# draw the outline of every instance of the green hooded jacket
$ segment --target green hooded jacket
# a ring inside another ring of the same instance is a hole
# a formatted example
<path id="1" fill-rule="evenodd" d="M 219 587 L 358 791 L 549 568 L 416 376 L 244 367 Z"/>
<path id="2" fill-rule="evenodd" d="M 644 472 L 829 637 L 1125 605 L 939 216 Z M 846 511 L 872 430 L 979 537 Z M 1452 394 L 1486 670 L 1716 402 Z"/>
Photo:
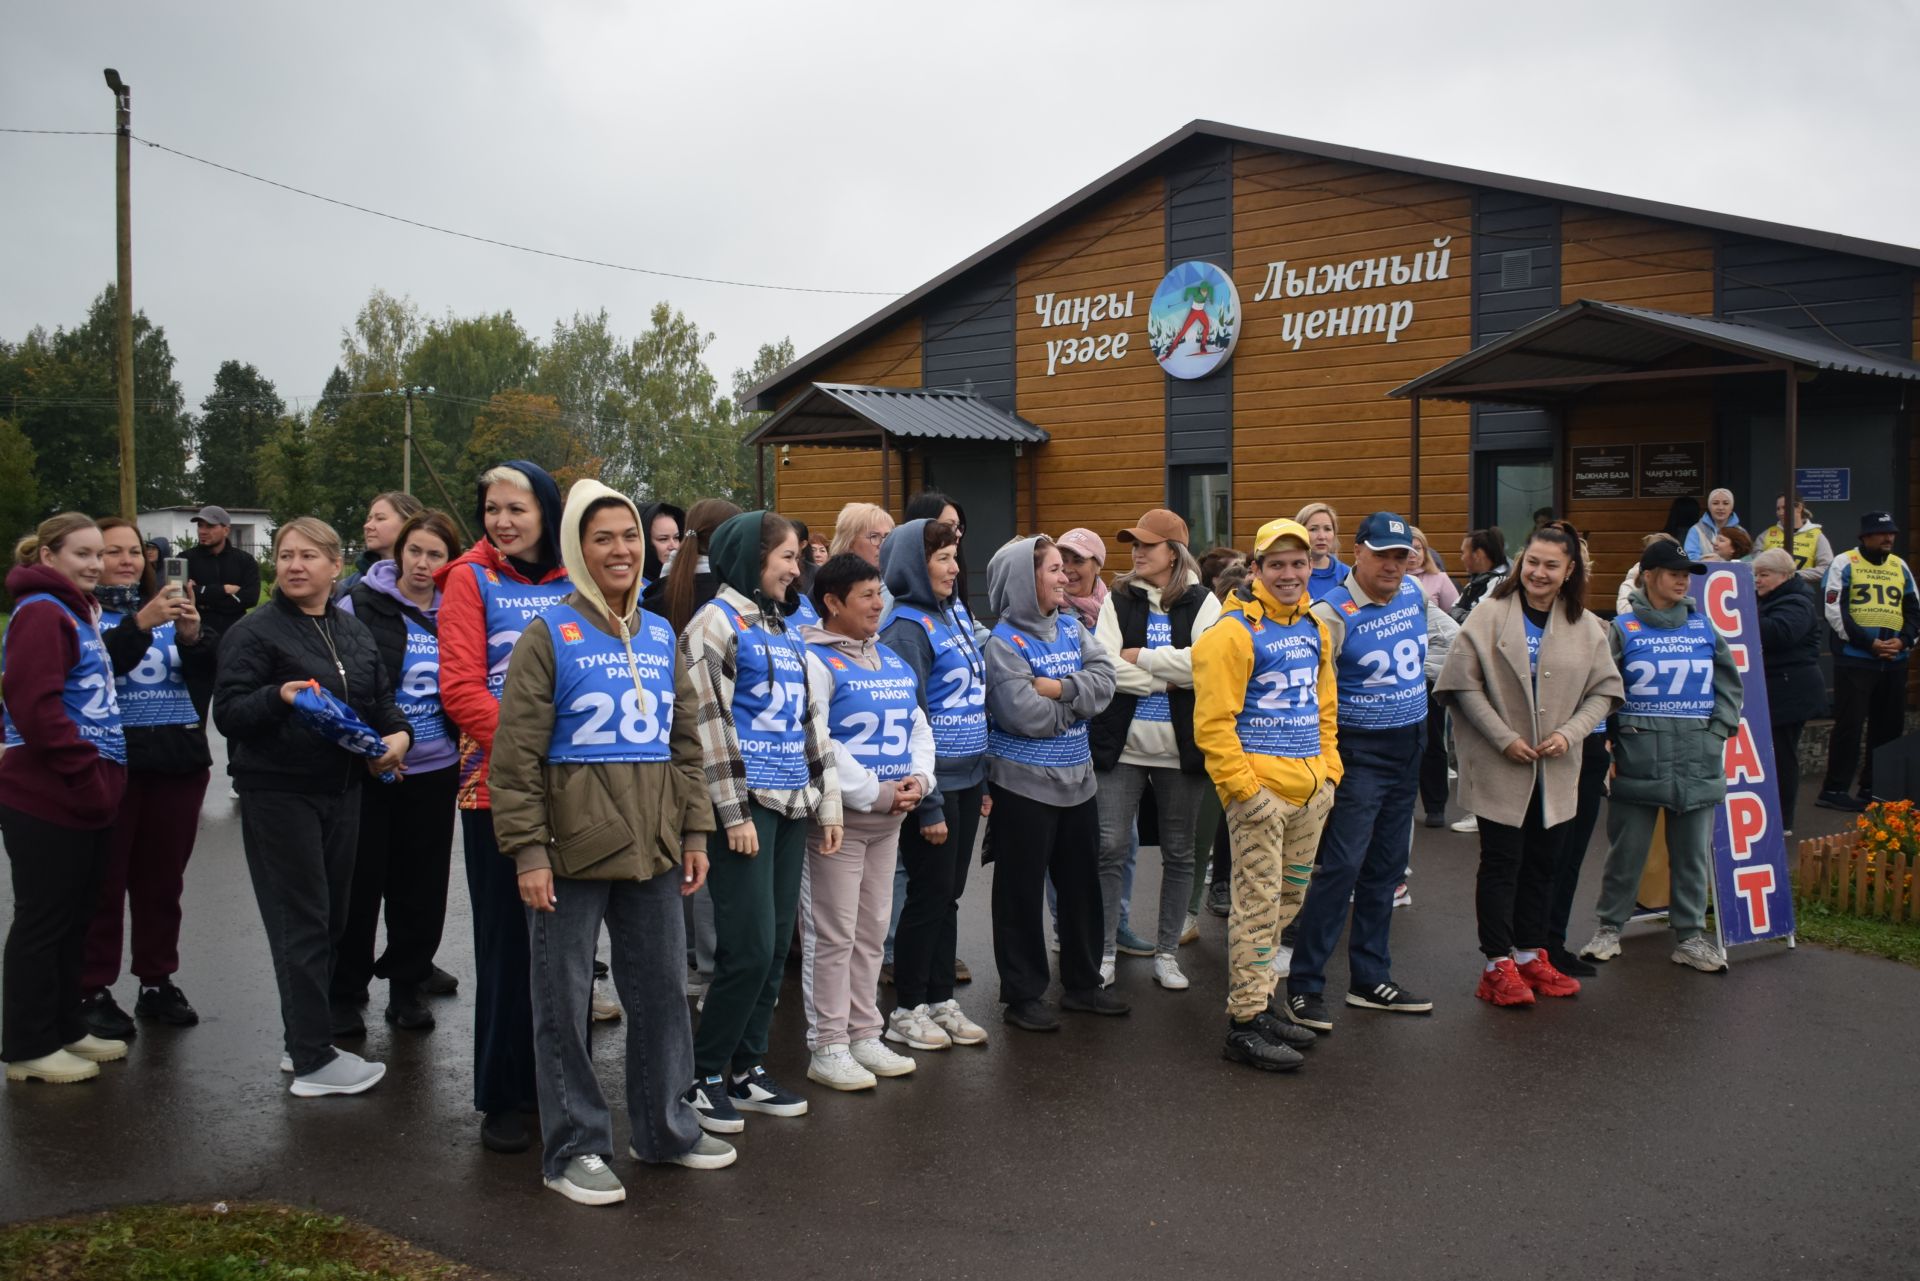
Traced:
<path id="1" fill-rule="evenodd" d="M 1725 798 L 1724 743 L 1738 728 L 1745 693 L 1730 650 L 1718 632 L 1714 632 L 1713 711 L 1709 717 L 1644 717 L 1615 712 L 1608 725 L 1616 773 L 1609 794 L 1615 802 L 1655 806 L 1685 812 L 1720 803 Z M 1691 596 L 1666 611 L 1653 609 L 1643 590 L 1636 588 L 1629 597 L 1634 617 L 1650 629 L 1670 630 L 1683 626 L 1690 614 L 1699 612 Z M 1610 650 L 1616 667 L 1621 666 L 1624 639 L 1618 625 L 1609 627 Z"/>

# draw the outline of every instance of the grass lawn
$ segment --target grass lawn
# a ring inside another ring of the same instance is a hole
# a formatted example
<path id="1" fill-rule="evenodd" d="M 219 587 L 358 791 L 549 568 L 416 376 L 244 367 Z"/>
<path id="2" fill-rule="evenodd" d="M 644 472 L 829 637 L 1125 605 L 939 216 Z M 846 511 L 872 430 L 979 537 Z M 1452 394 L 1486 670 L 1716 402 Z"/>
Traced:
<path id="1" fill-rule="evenodd" d="M 1798 901 L 1796 905 L 1796 932 L 1799 940 L 1891 959 L 1920 967 L 1920 924 L 1892 922 L 1877 918 L 1864 918 L 1838 912 L 1825 905 Z"/>
<path id="2" fill-rule="evenodd" d="M 0 1226 L 0 1279 L 46 1281 L 275 1281 L 296 1278 L 317 1281 L 484 1281 L 489 1275 L 338 1217 L 277 1204 L 236 1202 L 185 1206 L 131 1206 L 86 1216 Z"/>

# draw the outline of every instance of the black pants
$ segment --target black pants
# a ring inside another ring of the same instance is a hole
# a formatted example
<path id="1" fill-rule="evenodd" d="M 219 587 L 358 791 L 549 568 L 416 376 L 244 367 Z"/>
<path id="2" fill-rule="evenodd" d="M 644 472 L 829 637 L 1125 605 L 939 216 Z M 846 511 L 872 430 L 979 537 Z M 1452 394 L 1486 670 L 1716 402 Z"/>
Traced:
<path id="1" fill-rule="evenodd" d="M 480 1112 L 497 1112 L 536 1106 L 527 911 L 519 897 L 515 865 L 498 850 L 490 810 L 461 810 L 460 814 L 473 923 L 476 973 L 475 980 L 474 1106 Z"/>
<path id="2" fill-rule="evenodd" d="M 1215 832 L 1212 857 L 1211 885 L 1231 885 L 1232 875 L 1232 850 L 1226 822 L 1223 814 Z"/>
<path id="3" fill-rule="evenodd" d="M 984 782 L 968 789 L 943 793 L 943 810 L 949 830 L 945 842 L 935 846 L 922 837 L 917 817 L 909 813 L 901 831 L 900 858 L 907 871 L 907 895 L 894 944 L 894 979 L 898 1005 L 905 1008 L 942 1002 L 954 996 L 958 906 L 965 889 L 986 788 Z"/>
<path id="4" fill-rule="evenodd" d="M 1096 797 L 1066 808 L 1051 805 L 996 787 L 992 814 L 994 863 L 992 914 L 995 958 L 1001 982 L 1000 1001 L 1007 1003 L 1044 997 L 1051 979 L 1044 925 L 1046 884 L 1050 877 L 1057 891 L 1061 979 L 1066 991 L 1098 991 L 1104 912 L 1098 869 L 1098 822 Z"/>
<path id="5" fill-rule="evenodd" d="M 1513 827 L 1479 817 L 1481 856 L 1476 879 L 1476 910 L 1481 951 L 1490 958 L 1504 957 L 1515 949 L 1540 949 L 1547 946 L 1549 914 L 1557 856 L 1566 834 L 1563 826 L 1549 829 L 1542 825 L 1543 797 L 1536 786 L 1522 825 Z"/>
<path id="6" fill-rule="evenodd" d="M 333 1060 L 330 998 L 333 958 L 346 922 L 360 812 L 358 791 L 351 787 L 346 792 L 319 794 L 250 790 L 241 793 L 240 812 L 245 856 L 270 949 L 280 1000 L 285 1048 L 297 1075 L 313 1073 Z"/>
<path id="7" fill-rule="evenodd" d="M 1890 662 L 1875 667 L 1836 661 L 1834 697 L 1835 722 L 1832 729 L 1829 760 L 1823 790 L 1845 793 L 1859 763 L 1859 790 L 1862 795 L 1872 795 L 1873 750 L 1901 735 L 1908 671 L 1906 662 Z M 1864 726 L 1867 739 L 1865 761 L 1861 762 L 1860 737 Z"/>
<path id="8" fill-rule="evenodd" d="M 418 775 L 406 775 L 394 784 L 362 784 L 359 835 L 347 920 L 334 965 L 332 994 L 339 1001 L 364 1001 L 369 982 L 376 976 L 388 979 L 396 988 L 420 984 L 428 978 L 444 927 L 459 766 L 452 766 Z M 383 898 L 385 903 L 386 949 L 377 960 L 374 951 Z"/>
<path id="9" fill-rule="evenodd" d="M 1611 758 L 1604 734 L 1589 735 L 1584 745 L 1581 771 L 1578 781 L 1578 803 L 1575 817 L 1561 828 L 1563 838 L 1555 859 L 1547 932 L 1549 942 L 1563 946 L 1584 860 L 1604 803 Z"/>
<path id="10" fill-rule="evenodd" d="M 1798 750 L 1806 721 L 1788 723 L 1774 723 L 1772 727 L 1775 774 L 1778 783 L 1782 824 L 1784 829 L 1790 832 L 1794 825 L 1798 790 L 1801 780 Z"/>
<path id="11" fill-rule="evenodd" d="M 1446 713 L 1433 696 L 1430 686 L 1428 701 L 1427 739 L 1419 770 L 1419 785 L 1421 798 L 1426 814 L 1445 814 L 1448 796 L 1448 765 L 1445 729 Z"/>
<path id="12" fill-rule="evenodd" d="M 0 982 L 0 1060 L 10 1063 L 41 1058 L 88 1034 L 79 1012 L 84 945 L 107 862 L 111 829 L 80 830 L 52 823 L 0 805 L 0 827 L 10 865 L 15 910 L 4 947 L 4 975 Z"/>

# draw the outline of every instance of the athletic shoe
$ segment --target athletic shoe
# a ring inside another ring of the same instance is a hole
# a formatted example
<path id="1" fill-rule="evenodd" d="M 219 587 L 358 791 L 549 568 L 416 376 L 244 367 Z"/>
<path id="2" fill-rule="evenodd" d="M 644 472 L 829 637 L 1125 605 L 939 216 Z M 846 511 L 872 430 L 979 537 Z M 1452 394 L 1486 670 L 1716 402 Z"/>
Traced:
<path id="1" fill-rule="evenodd" d="M 1198 940 L 1199 936 L 1199 919 L 1197 915 L 1189 914 L 1185 918 L 1182 931 L 1178 941 L 1182 947 Z"/>
<path id="2" fill-rule="evenodd" d="M 1515 964 L 1518 975 L 1531 990 L 1541 996 L 1550 997 L 1569 997 L 1579 994 L 1582 985 L 1575 979 L 1559 971 L 1552 963 L 1545 952 L 1536 952 L 1534 959 L 1523 964 Z"/>
<path id="3" fill-rule="evenodd" d="M 698 1137 L 692 1148 L 669 1159 L 670 1163 L 693 1169 L 717 1169 L 729 1166 L 737 1160 L 738 1152 L 731 1144 L 703 1132 Z M 634 1161 L 643 1160 L 634 1148 L 629 1145 L 628 1154 Z"/>
<path id="4" fill-rule="evenodd" d="M 1346 995 L 1346 1003 L 1350 1006 L 1402 1013 L 1430 1013 L 1433 1007 L 1432 1001 L 1409 993 L 1389 981 L 1369 986 L 1357 985 L 1350 987 Z"/>
<path id="5" fill-rule="evenodd" d="M 490 1151 L 506 1154 L 513 1154 L 525 1151 L 531 1145 L 531 1137 L 523 1115 L 515 1108 L 484 1113 L 480 1134 L 483 1146 Z"/>
<path id="6" fill-rule="evenodd" d="M 1293 993 L 1286 997 L 1284 1009 L 1287 1017 L 1294 1024 L 1320 1032 L 1331 1032 L 1334 1026 L 1322 993 Z"/>
<path id="7" fill-rule="evenodd" d="M 1066 1010 L 1109 1016 L 1121 1016 L 1130 1013 L 1130 1003 L 1101 989 L 1085 992 L 1067 991 L 1062 994 L 1061 1007 Z"/>
<path id="8" fill-rule="evenodd" d="M 618 1001 L 614 996 L 603 994 L 597 982 L 593 989 L 590 1005 L 591 1022 L 617 1021 L 622 1017 L 622 1011 Z"/>
<path id="9" fill-rule="evenodd" d="M 1163 988 L 1176 991 L 1185 990 L 1190 986 L 1189 981 L 1181 970 L 1176 957 L 1170 953 L 1159 953 L 1154 958 L 1154 979 Z"/>
<path id="10" fill-rule="evenodd" d="M 1116 948 L 1119 953 L 1132 956 L 1151 957 L 1156 953 L 1155 945 L 1141 938 L 1127 926 L 1121 925 L 1116 936 Z"/>
<path id="11" fill-rule="evenodd" d="M 97 1077 L 100 1071 L 97 1063 L 62 1049 L 34 1059 L 7 1063 L 5 1070 L 7 1080 L 17 1082 L 37 1080 L 50 1084 L 62 1084 L 75 1083 Z"/>
<path id="12" fill-rule="evenodd" d="M 879 1037 L 870 1037 L 853 1041 L 848 1048 L 854 1062 L 877 1077 L 897 1077 L 911 1074 L 917 1066 L 913 1059 L 890 1050 Z"/>
<path id="13" fill-rule="evenodd" d="M 385 1064 L 366 1060 L 348 1051 L 337 1051 L 334 1059 L 315 1072 L 295 1077 L 288 1090 L 293 1096 L 302 1098 L 359 1094 L 371 1088 L 385 1076 Z"/>
<path id="14" fill-rule="evenodd" d="M 964 961 L 956 958 L 954 965 L 954 973 L 956 985 L 971 983 L 973 977 L 969 968 Z"/>
<path id="15" fill-rule="evenodd" d="M 583 1154 L 569 1160 L 559 1177 L 542 1179 L 545 1186 L 578 1203 L 586 1205 L 608 1205 L 624 1201 L 627 1191 L 602 1158 L 595 1154 Z"/>
<path id="16" fill-rule="evenodd" d="M 1620 931 L 1614 927 L 1603 924 L 1597 928 L 1596 932 L 1580 952 L 1580 956 L 1586 960 L 1603 963 L 1620 955 L 1621 951 Z"/>
<path id="17" fill-rule="evenodd" d="M 1284 944 L 1279 944 L 1275 949 L 1274 954 L 1269 963 L 1270 968 L 1276 977 L 1283 978 L 1289 975 L 1293 948 Z"/>
<path id="18" fill-rule="evenodd" d="M 1003 1012 L 1004 1021 L 1022 1029 L 1035 1032 L 1053 1032 L 1059 1030 L 1060 1024 L 1052 1009 L 1043 999 L 1025 999 L 1009 1003 Z"/>
<path id="19" fill-rule="evenodd" d="M 385 1022 L 404 1030 L 415 1031 L 429 1031 L 435 1027 L 435 1017 L 422 999 L 419 989 L 412 985 L 395 983 L 390 986 L 390 999 L 384 1013 Z"/>
<path id="20" fill-rule="evenodd" d="M 1534 1005 L 1536 1001 L 1533 988 L 1523 980 L 1511 957 L 1500 957 L 1491 968 L 1484 968 L 1475 991 L 1475 997 L 1501 1007 L 1521 1007 Z"/>
<path id="21" fill-rule="evenodd" d="M 458 978 L 437 965 L 432 965 L 429 976 L 421 987 L 426 994 L 436 996 L 453 996 L 458 990 Z"/>
<path id="22" fill-rule="evenodd" d="M 366 1031 L 364 1022 L 357 1005 L 348 1002 L 336 1001 L 330 1007 L 331 1037 L 336 1040 L 365 1037 Z"/>
<path id="23" fill-rule="evenodd" d="M 1229 1026 L 1222 1052 L 1225 1059 L 1249 1065 L 1261 1070 L 1274 1072 L 1295 1070 L 1304 1063 L 1304 1056 L 1297 1050 L 1271 1041 L 1261 1034 L 1252 1022 L 1242 1023 L 1229 1019 Z"/>
<path id="24" fill-rule="evenodd" d="M 875 1075 L 855 1060 L 845 1044 L 833 1044 L 813 1051 L 807 1071 L 807 1078 L 835 1090 L 852 1091 L 871 1089 L 877 1084 Z"/>
<path id="25" fill-rule="evenodd" d="M 1458 771 L 1456 767 L 1451 766 L 1448 768 L 1447 775 L 1449 781 L 1457 780 L 1459 776 Z"/>
<path id="26" fill-rule="evenodd" d="M 1449 824 L 1451 830 L 1458 833 L 1469 834 L 1478 832 L 1477 816 L 1469 814 L 1462 819 Z"/>
<path id="27" fill-rule="evenodd" d="M 953 1045 L 981 1045 L 987 1043 L 988 1035 L 985 1029 L 970 1019 L 960 1008 L 955 1000 L 950 999 L 933 1006 L 930 1011 L 932 1022 L 948 1036 Z"/>
<path id="28" fill-rule="evenodd" d="M 1216 916 L 1225 917 L 1230 916 L 1231 906 L 1231 896 L 1230 885 L 1224 881 L 1215 881 L 1209 885 L 1206 902 L 1207 910 Z"/>
<path id="29" fill-rule="evenodd" d="M 1100 983 L 1102 988 L 1110 986 L 1116 981 L 1116 962 L 1114 957 L 1108 956 L 1102 958 L 1099 969 Z"/>
<path id="30" fill-rule="evenodd" d="M 1550 946 L 1546 953 L 1556 970 L 1566 975 L 1577 977 L 1591 977 L 1598 973 L 1597 967 L 1566 950 L 1564 946 Z"/>
<path id="31" fill-rule="evenodd" d="M 1412 907 L 1412 901 L 1407 882 L 1403 881 L 1397 885 L 1392 904 L 1395 909 Z"/>
<path id="32" fill-rule="evenodd" d="M 200 1018 L 181 989 L 170 980 L 164 980 L 157 986 L 142 986 L 136 1004 L 134 1012 L 137 1018 L 157 1020 L 178 1027 L 195 1026 Z"/>
<path id="33" fill-rule="evenodd" d="M 805 1114 L 809 1105 L 803 1097 L 779 1085 L 760 1065 L 755 1065 L 749 1072 L 731 1080 L 728 1085 L 728 1095 L 736 1109 L 781 1117 L 793 1117 Z"/>
<path id="34" fill-rule="evenodd" d="M 692 1107 L 702 1129 L 710 1133 L 731 1134 L 744 1130 L 744 1119 L 733 1105 L 723 1075 L 713 1075 L 703 1078 L 698 1078 L 683 1095 L 683 1100 Z"/>
<path id="35" fill-rule="evenodd" d="M 1669 957 L 1672 962 L 1690 967 L 1702 972 L 1713 973 L 1727 972 L 1728 966 L 1725 954 L 1712 940 L 1703 935 L 1695 935 L 1679 943 Z"/>
<path id="36" fill-rule="evenodd" d="M 948 1048 L 952 1042 L 950 1035 L 936 1022 L 928 1005 L 924 1003 L 912 1008 L 898 1007 L 889 1015 L 885 1039 L 919 1050 L 930 1051 Z"/>
<path id="37" fill-rule="evenodd" d="M 109 989 L 102 986 L 87 994 L 80 1003 L 81 1018 L 92 1035 L 105 1039 L 124 1040 L 136 1034 L 136 1026 L 132 1018 L 118 1005 Z"/>
<path id="38" fill-rule="evenodd" d="M 125 1058 L 129 1052 L 126 1040 L 105 1038 L 89 1034 L 63 1047 L 67 1053 L 97 1063 L 116 1061 Z"/>
<path id="39" fill-rule="evenodd" d="M 1274 1012 L 1271 1007 L 1258 1012 L 1251 1023 L 1269 1042 L 1298 1050 L 1313 1046 L 1318 1041 L 1318 1034 L 1309 1028 L 1295 1024 Z"/>
<path id="40" fill-rule="evenodd" d="M 610 974 L 610 968 L 607 962 L 596 957 L 593 963 L 593 976 L 596 981 L 608 978 Z"/>
<path id="41" fill-rule="evenodd" d="M 1866 803 L 1848 795 L 1843 791 L 1823 790 L 1816 795 L 1815 805 L 1819 807 L 1857 813 L 1866 810 Z"/>
<path id="42" fill-rule="evenodd" d="M 1446 826 L 1446 821 L 1444 811 L 1428 811 L 1424 817 L 1424 827 L 1431 829 L 1437 829 Z"/>
<path id="43" fill-rule="evenodd" d="M 284 1053 L 279 1057 L 278 1068 L 281 1073 L 290 1075 L 294 1073 L 294 1066 L 289 1054 Z M 340 1053 L 337 1047 L 329 1047 L 335 1049 L 336 1053 Z"/>

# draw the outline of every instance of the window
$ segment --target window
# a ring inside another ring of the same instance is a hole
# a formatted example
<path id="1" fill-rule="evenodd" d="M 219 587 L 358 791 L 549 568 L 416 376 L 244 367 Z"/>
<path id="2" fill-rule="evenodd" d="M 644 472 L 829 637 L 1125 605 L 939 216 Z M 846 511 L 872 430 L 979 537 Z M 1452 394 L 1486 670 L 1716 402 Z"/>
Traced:
<path id="1" fill-rule="evenodd" d="M 1552 456 L 1549 450 L 1488 452 L 1479 454 L 1476 465 L 1475 522 L 1478 527 L 1495 526 L 1501 530 L 1510 555 L 1519 548 L 1535 526 L 1536 513 L 1553 511 L 1555 490 Z"/>
<path id="2" fill-rule="evenodd" d="M 1196 556 L 1211 547 L 1229 543 L 1231 538 L 1231 505 L 1229 476 L 1224 467 L 1210 466 L 1174 467 L 1170 485 L 1172 505 L 1188 523 L 1191 539 L 1190 548 Z"/>

